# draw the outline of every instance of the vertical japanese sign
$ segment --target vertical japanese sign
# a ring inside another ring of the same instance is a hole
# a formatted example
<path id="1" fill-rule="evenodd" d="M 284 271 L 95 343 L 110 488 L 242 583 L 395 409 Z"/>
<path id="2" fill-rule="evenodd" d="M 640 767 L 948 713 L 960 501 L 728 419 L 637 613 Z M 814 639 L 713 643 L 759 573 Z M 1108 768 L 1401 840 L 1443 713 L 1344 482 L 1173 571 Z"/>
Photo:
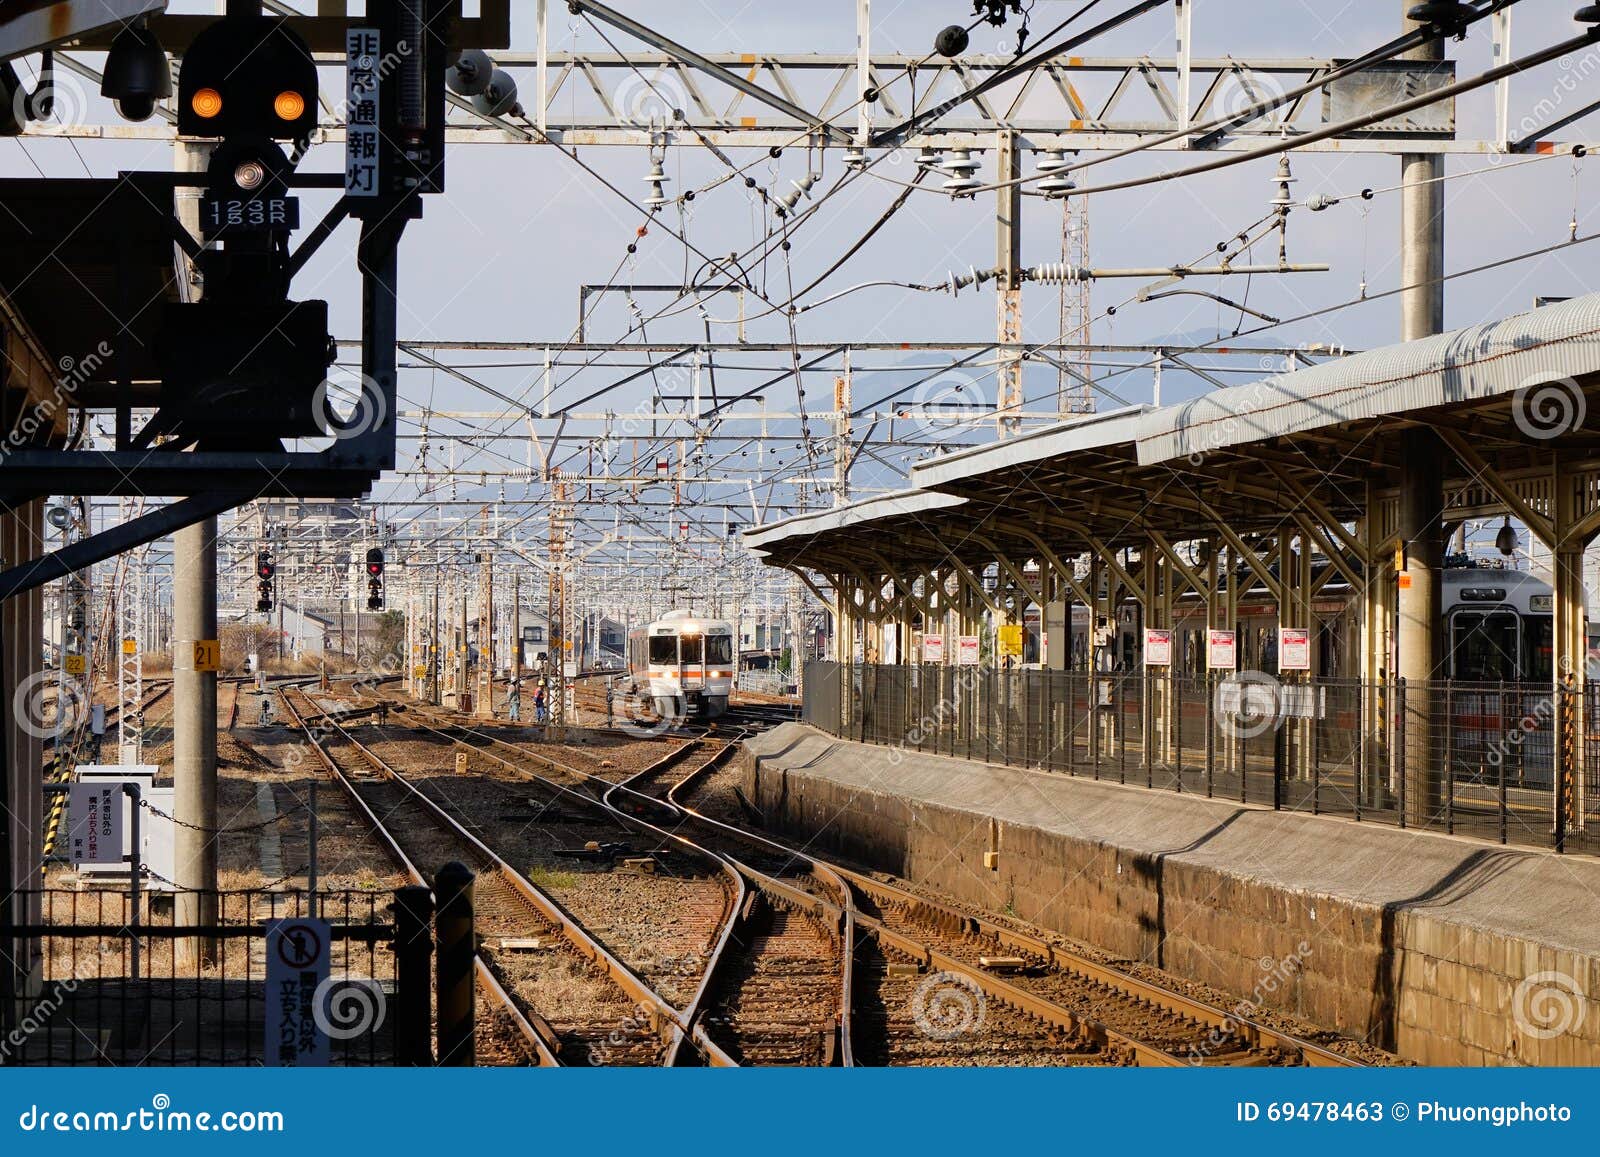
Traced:
<path id="1" fill-rule="evenodd" d="M 346 32 L 347 104 L 345 194 L 350 197 L 375 197 L 380 193 L 379 167 L 380 138 L 379 115 L 380 61 L 380 35 L 375 28 L 350 28 Z"/>
<path id="2" fill-rule="evenodd" d="M 1144 661 L 1147 666 L 1170 666 L 1172 662 L 1172 631 L 1168 629 L 1147 628 L 1145 634 Z"/>
<path id="3" fill-rule="evenodd" d="M 317 1010 L 329 976 L 330 926 L 323 920 L 296 917 L 271 920 L 266 923 L 266 963 L 265 1064 L 277 1067 L 318 1067 L 329 1065 L 329 1040 Z"/>
<path id="4" fill-rule="evenodd" d="M 978 666 L 980 661 L 980 637 L 975 635 L 963 635 L 958 637 L 958 663 L 962 666 Z"/>
<path id="5" fill-rule="evenodd" d="M 1234 670 L 1237 666 L 1237 656 L 1236 633 L 1231 630 L 1210 629 L 1208 633 L 1208 668 L 1212 670 Z"/>
<path id="6" fill-rule="evenodd" d="M 1297 628 L 1280 628 L 1279 647 L 1278 651 L 1280 671 L 1309 671 L 1311 667 L 1311 646 L 1309 629 Z"/>
<path id="7" fill-rule="evenodd" d="M 923 638 L 923 662 L 931 664 L 942 664 L 944 660 L 944 636 L 939 634 L 926 634 Z"/>
<path id="8" fill-rule="evenodd" d="M 122 805 L 122 781 L 100 781 L 73 783 L 69 796 L 69 837 L 72 861 L 76 866 L 95 865 L 118 865 L 124 862 L 124 843 Z"/>

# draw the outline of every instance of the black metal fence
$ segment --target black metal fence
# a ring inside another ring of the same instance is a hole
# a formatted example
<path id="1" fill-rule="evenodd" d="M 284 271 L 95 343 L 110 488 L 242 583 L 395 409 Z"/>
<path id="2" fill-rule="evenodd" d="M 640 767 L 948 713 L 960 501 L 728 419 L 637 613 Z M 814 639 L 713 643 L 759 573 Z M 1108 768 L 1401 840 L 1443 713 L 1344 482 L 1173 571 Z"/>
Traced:
<path id="1" fill-rule="evenodd" d="M 145 891 L 135 905 L 128 892 L 45 889 L 18 893 L 11 910 L 29 914 L 21 925 L 0 927 L 8 951 L 18 951 L 29 983 L 15 998 L 0 1041 L 0 1065 L 261 1065 L 271 1060 L 266 1014 L 267 920 L 312 915 L 307 892 L 229 891 L 215 893 L 217 921 L 195 926 L 177 925 L 172 895 Z M 346 1065 L 395 1064 L 395 1010 L 404 1004 L 396 990 L 396 932 L 392 891 L 329 891 L 316 894 L 314 915 L 331 924 L 330 971 L 326 989 L 316 994 L 326 1025 L 332 1063 Z M 202 941 L 209 947 L 203 955 L 191 949 Z"/>
<path id="2" fill-rule="evenodd" d="M 897 666 L 812 662 L 806 668 L 803 720 L 834 735 L 892 747 L 1307 812 L 1469 835 L 1514 844 L 1600 852 L 1600 688 L 1557 693 L 1548 685 L 1281 680 L 1261 672 L 1196 676 L 1158 673 L 1114 674 L 983 667 Z M 1573 746 L 1574 782 L 1556 783 L 1558 735 Z"/>

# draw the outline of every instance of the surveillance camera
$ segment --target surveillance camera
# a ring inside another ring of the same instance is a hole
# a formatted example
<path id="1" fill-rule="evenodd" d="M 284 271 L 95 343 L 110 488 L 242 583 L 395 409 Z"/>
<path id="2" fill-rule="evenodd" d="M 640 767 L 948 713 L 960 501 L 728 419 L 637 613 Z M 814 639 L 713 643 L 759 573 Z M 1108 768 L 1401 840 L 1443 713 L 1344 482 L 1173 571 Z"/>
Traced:
<path id="1" fill-rule="evenodd" d="M 155 107 L 155 101 L 153 97 L 146 95 L 128 97 L 113 101 L 114 105 L 120 116 L 127 120 L 135 122 L 141 122 L 148 119 L 153 115 Z"/>

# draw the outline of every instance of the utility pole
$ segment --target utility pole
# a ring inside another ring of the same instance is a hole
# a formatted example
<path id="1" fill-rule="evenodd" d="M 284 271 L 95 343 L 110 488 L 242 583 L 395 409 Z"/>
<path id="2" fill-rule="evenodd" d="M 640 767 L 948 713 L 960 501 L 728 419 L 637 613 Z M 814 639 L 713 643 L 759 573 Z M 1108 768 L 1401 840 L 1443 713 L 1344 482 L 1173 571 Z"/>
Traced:
<path id="1" fill-rule="evenodd" d="M 843 354 L 843 372 L 835 382 L 834 506 L 841 506 L 849 503 L 849 468 L 851 453 L 851 416 L 853 387 L 850 352 L 847 347 Z"/>
<path id="2" fill-rule="evenodd" d="M 432 597 L 431 624 L 428 649 L 428 701 L 434 706 L 442 706 L 442 695 L 440 686 L 442 657 L 441 644 L 440 591 L 443 576 L 436 565 Z"/>
<path id="3" fill-rule="evenodd" d="M 1003 438 L 1020 433 L 1023 402 L 1022 363 L 1017 347 L 1022 339 L 1021 225 L 1022 189 L 1020 185 L 1008 183 L 1020 176 L 1020 146 L 1016 133 L 1008 128 L 997 132 L 997 183 L 1001 186 L 996 192 L 997 254 L 997 388 L 996 407 L 998 436 Z"/>
<path id="4" fill-rule="evenodd" d="M 480 616 L 479 639 L 480 662 L 479 673 L 479 699 L 476 713 L 481 718 L 491 718 L 495 715 L 493 707 L 495 643 L 493 593 L 493 573 L 492 554 L 486 550 L 480 556 Z"/>
<path id="5" fill-rule="evenodd" d="M 172 648 L 174 713 L 173 754 L 175 837 L 175 924 L 191 926 L 216 925 L 218 917 L 217 886 L 218 861 L 214 830 L 217 826 L 217 727 L 215 658 L 217 649 L 217 519 L 212 516 L 173 534 L 174 635 Z M 180 969 L 195 969 L 215 959 L 216 941 L 199 936 L 175 942 L 175 965 Z M 208 166 L 212 147 L 180 140 L 175 147 L 174 168 L 186 172 L 205 172 Z M 200 189 L 183 189 L 177 193 L 177 216 L 185 228 L 198 235 Z M 195 270 L 180 256 L 178 275 L 180 295 L 187 301 L 202 296 Z M 135 849 L 132 869 L 137 871 L 142 849 Z"/>
<path id="6" fill-rule="evenodd" d="M 520 681 L 522 673 L 522 625 L 520 611 L 520 571 L 513 575 L 511 622 L 512 646 L 510 664 L 513 686 Z"/>
<path id="7" fill-rule="evenodd" d="M 1405 681 L 1404 766 L 1396 770 L 1404 779 L 1407 823 L 1424 823 L 1435 813 L 1441 784 L 1438 744 L 1433 723 L 1432 683 L 1438 676 L 1442 576 L 1443 448 L 1433 430 L 1420 426 L 1402 432 L 1399 495 L 1397 676 Z M 1410 287 L 1401 293 L 1402 340 L 1412 342 L 1444 331 L 1444 227 L 1443 156 L 1438 154 L 1406 154 L 1402 155 L 1401 284 Z M 1405 60 L 1442 61 L 1443 39 L 1435 39 L 1405 53 Z M 1403 17 L 1403 32 L 1421 26 Z M 1413 5 L 1403 0 L 1402 14 Z"/>

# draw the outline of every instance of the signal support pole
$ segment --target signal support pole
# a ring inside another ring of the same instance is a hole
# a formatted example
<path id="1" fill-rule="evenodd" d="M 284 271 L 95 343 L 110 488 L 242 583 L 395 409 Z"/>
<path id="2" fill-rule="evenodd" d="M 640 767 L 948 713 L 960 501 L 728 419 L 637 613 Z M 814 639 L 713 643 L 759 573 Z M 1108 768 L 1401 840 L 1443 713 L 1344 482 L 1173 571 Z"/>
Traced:
<path id="1" fill-rule="evenodd" d="M 1397 676 L 1406 680 L 1403 764 L 1396 772 L 1405 779 L 1406 823 L 1421 825 L 1436 811 L 1442 778 L 1430 686 L 1440 673 L 1438 631 L 1441 618 L 1443 475 L 1443 447 L 1433 430 L 1419 427 L 1402 434 L 1399 492 L 1399 540 Z M 1410 287 L 1401 293 L 1402 340 L 1415 341 L 1444 331 L 1443 249 L 1444 229 L 1443 157 L 1431 154 L 1406 154 L 1402 155 L 1401 284 Z M 1434 39 L 1405 54 L 1405 60 L 1443 60 L 1443 39 Z M 1403 17 L 1404 32 L 1420 26 Z M 1403 0 L 1402 13 L 1412 6 L 1412 0 Z"/>

